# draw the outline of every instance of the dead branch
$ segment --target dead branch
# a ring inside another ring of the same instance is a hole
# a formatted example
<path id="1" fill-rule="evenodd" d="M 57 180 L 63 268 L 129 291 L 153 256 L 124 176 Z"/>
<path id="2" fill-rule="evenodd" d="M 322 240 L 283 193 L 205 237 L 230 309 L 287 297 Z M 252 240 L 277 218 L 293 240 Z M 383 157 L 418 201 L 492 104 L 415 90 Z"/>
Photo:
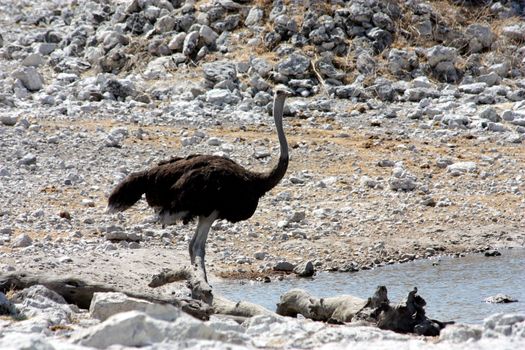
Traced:
<path id="1" fill-rule="evenodd" d="M 439 335 L 440 330 L 450 323 L 433 320 L 426 317 L 424 308 L 426 304 L 423 298 L 417 294 L 417 288 L 410 292 L 405 300 L 399 304 L 392 307 L 389 302 L 386 286 L 379 286 L 372 297 L 365 300 L 349 295 L 327 298 L 318 298 L 302 290 L 294 289 L 282 295 L 276 312 L 281 315 L 295 317 L 299 314 L 314 320 L 337 323 L 343 323 L 365 321 L 377 326 L 382 329 L 386 329 L 401 333 L 413 333 L 430 336 Z"/>
<path id="2" fill-rule="evenodd" d="M 18 272 L 5 275 L 0 275 L 0 292 L 5 293 L 10 290 L 21 290 L 36 285 L 42 285 L 60 295 L 69 303 L 74 304 L 83 309 L 89 309 L 90 304 L 94 293 L 101 292 L 121 292 L 129 296 L 155 303 L 163 304 L 168 303 L 180 308 L 185 312 L 195 317 L 203 320 L 208 319 L 213 309 L 208 305 L 200 300 L 181 298 L 181 299 L 152 296 L 152 295 L 124 291 L 104 284 L 100 284 L 72 277 L 47 276 L 41 275 L 34 275 L 23 272 Z"/>
<path id="3" fill-rule="evenodd" d="M 200 274 L 200 268 L 193 269 L 189 267 L 185 267 L 175 270 L 166 270 L 154 276 L 149 285 L 151 287 L 158 287 L 165 284 L 183 280 L 187 281 L 188 287 L 191 290 L 192 298 L 198 299 L 210 304 L 214 310 L 214 314 L 226 315 L 240 317 L 251 317 L 257 315 L 273 314 L 275 313 L 259 305 L 243 301 L 235 302 L 219 296 L 214 296 L 210 286 L 204 280 L 203 274 Z"/>
<path id="4" fill-rule="evenodd" d="M 213 298 L 212 289 L 206 281 L 204 277 L 204 273 L 199 268 L 184 267 L 174 270 L 166 270 L 156 275 L 154 275 L 152 280 L 148 285 L 153 288 L 177 281 L 186 280 L 191 293 L 192 299 L 200 300 L 209 305 L 213 305 Z"/>

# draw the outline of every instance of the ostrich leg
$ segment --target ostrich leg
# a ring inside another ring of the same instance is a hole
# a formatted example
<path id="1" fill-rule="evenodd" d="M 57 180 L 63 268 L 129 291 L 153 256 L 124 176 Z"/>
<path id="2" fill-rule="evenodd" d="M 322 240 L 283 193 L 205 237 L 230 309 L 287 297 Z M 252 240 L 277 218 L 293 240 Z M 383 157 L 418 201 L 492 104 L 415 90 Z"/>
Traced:
<path id="1" fill-rule="evenodd" d="M 204 279 L 207 283 L 207 278 L 205 264 L 205 248 L 206 242 L 210 228 L 213 223 L 218 217 L 218 213 L 215 211 L 208 216 L 200 216 L 199 219 L 196 231 L 190 242 L 189 247 L 190 258 L 192 266 L 196 267 L 197 269 L 200 268 L 204 275 Z"/>

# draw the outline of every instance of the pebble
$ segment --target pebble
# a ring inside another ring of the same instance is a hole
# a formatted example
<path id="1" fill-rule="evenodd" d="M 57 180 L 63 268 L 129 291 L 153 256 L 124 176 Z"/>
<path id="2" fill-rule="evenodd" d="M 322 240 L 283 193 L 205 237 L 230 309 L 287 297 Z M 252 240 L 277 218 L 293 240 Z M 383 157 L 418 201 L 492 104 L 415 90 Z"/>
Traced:
<path id="1" fill-rule="evenodd" d="M 4 114 L 0 115 L 0 121 L 3 125 L 8 126 L 13 126 L 17 124 L 18 119 L 16 116 L 7 114 Z"/>
<path id="2" fill-rule="evenodd" d="M 505 294 L 496 294 L 498 295 L 487 297 L 484 301 L 487 303 L 493 303 L 497 304 L 508 303 L 517 302 L 519 301 Z"/>
<path id="3" fill-rule="evenodd" d="M 13 239 L 11 246 L 15 248 L 22 248 L 30 246 L 33 244 L 33 239 L 32 241 L 31 237 L 26 234 L 20 234 Z"/>
<path id="4" fill-rule="evenodd" d="M 276 271 L 291 272 L 294 270 L 295 266 L 295 265 L 289 262 L 285 261 L 279 261 L 273 266 L 273 270 Z"/>
<path id="5" fill-rule="evenodd" d="M 501 256 L 501 253 L 499 251 L 495 250 L 489 250 L 484 253 L 484 254 L 486 257 L 490 257 Z"/>
<path id="6" fill-rule="evenodd" d="M 25 155 L 20 159 L 19 164 L 24 165 L 29 165 L 36 164 L 37 159 L 36 155 L 29 153 Z"/>
<path id="7" fill-rule="evenodd" d="M 474 162 L 457 162 L 447 166 L 447 172 L 448 172 L 453 176 L 459 176 L 466 173 L 472 173 L 477 171 L 478 167 L 476 163 Z"/>
<path id="8" fill-rule="evenodd" d="M 67 263 L 71 263 L 74 261 L 68 256 L 61 256 L 63 257 L 59 257 L 57 260 L 60 264 Z"/>

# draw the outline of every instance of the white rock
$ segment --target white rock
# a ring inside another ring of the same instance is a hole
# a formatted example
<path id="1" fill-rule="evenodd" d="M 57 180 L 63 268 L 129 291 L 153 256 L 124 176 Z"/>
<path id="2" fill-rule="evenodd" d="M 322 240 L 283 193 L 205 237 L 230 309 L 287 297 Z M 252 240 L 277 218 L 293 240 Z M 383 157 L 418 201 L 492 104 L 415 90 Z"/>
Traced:
<path id="1" fill-rule="evenodd" d="M 470 162 L 459 162 L 451 164 L 447 166 L 447 172 L 452 173 L 450 174 L 455 174 L 459 173 L 460 174 L 467 173 L 471 173 L 477 171 L 477 164 L 474 162 L 468 161 Z"/>
<path id="2" fill-rule="evenodd" d="M 174 341 L 178 341 L 194 339 L 211 340 L 218 340 L 223 337 L 201 321 L 181 312 L 178 318 L 172 322 L 168 322 L 153 318 L 142 312 L 136 311 L 127 312 L 116 314 L 100 324 L 87 329 L 77 334 L 72 337 L 75 343 L 100 349 L 104 349 L 112 345 L 121 345 L 131 347 L 140 347 L 155 343 L 165 342 L 170 340 Z"/>
<path id="3" fill-rule="evenodd" d="M 238 97 L 233 94 L 228 90 L 224 89 L 212 89 L 205 93 L 207 103 L 208 102 L 219 106 L 226 104 L 233 104 L 238 102 Z"/>
<path id="4" fill-rule="evenodd" d="M 443 330 L 442 330 L 439 337 L 440 341 L 446 341 L 454 343 L 463 343 L 469 341 L 476 341 L 480 339 L 482 335 L 482 330 L 481 326 L 473 325 L 457 324 L 446 326 Z"/>
<path id="5" fill-rule="evenodd" d="M 486 89 L 487 85 L 487 84 L 483 82 L 478 82 L 480 83 L 465 84 L 458 86 L 458 91 L 463 92 L 471 94 L 478 94 L 482 92 Z"/>
<path id="6" fill-rule="evenodd" d="M 419 76 L 421 77 L 417 77 L 412 80 L 412 85 L 416 88 L 422 88 L 433 89 L 437 87 L 432 83 L 430 81 L 426 76 Z"/>
<path id="7" fill-rule="evenodd" d="M 210 137 L 208 141 L 208 145 L 213 146 L 217 146 L 221 145 L 223 141 L 220 139 L 216 137 Z"/>
<path id="8" fill-rule="evenodd" d="M 129 311 L 140 311 L 145 313 L 154 318 L 166 321 L 172 321 L 176 319 L 180 316 L 181 311 L 175 307 L 169 304 L 156 304 L 143 300 L 129 297 L 123 293 L 117 292 L 110 292 L 106 293 L 94 293 L 89 310 L 92 317 L 103 321 L 116 314 Z"/>
<path id="9" fill-rule="evenodd" d="M 73 260 L 68 256 L 63 256 L 59 258 L 58 257 L 57 261 L 62 264 L 65 263 L 71 263 Z"/>
<path id="10" fill-rule="evenodd" d="M 0 339 L 0 349 L 7 350 L 56 350 L 60 349 L 50 344 L 49 339 L 42 334 L 33 334 L 25 332 L 24 333 L 12 332 L 6 332 Z M 74 350 L 79 348 L 68 344 L 62 344 L 64 345 L 63 349 Z"/>
<path id="11" fill-rule="evenodd" d="M 502 35 L 506 36 L 511 39 L 518 41 L 522 41 L 521 42 L 525 40 L 525 24 L 522 23 L 520 24 L 509 25 L 502 28 Z"/>

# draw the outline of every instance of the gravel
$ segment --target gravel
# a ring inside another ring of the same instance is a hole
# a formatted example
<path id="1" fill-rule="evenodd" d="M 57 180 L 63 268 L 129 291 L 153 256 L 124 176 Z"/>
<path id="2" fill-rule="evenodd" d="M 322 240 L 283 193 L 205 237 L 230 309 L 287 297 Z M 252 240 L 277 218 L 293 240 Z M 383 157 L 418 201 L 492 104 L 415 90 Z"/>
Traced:
<path id="1" fill-rule="evenodd" d="M 0 270 L 44 271 L 57 274 L 78 271 L 79 276 L 111 282 L 136 291 L 145 287 L 148 276 L 167 267 L 188 262 L 187 246 L 195 225 L 162 228 L 142 200 L 132 209 L 117 215 L 105 214 L 106 198 L 113 187 L 128 174 L 174 156 L 202 153 L 224 154 L 250 169 L 264 172 L 274 164 L 279 148 L 270 114 L 273 85 L 284 82 L 296 93 L 287 103 L 284 125 L 290 142 L 291 164 L 283 181 L 261 201 L 254 217 L 238 224 L 216 223 L 208 240 L 207 259 L 211 277 L 250 274 L 266 276 L 284 261 L 288 272 L 303 261 L 317 261 L 316 270 L 351 271 L 427 256 L 429 251 L 452 255 L 523 246 L 525 199 L 525 82 L 519 23 L 506 25 L 498 33 L 486 24 L 472 24 L 458 33 L 443 20 L 438 29 L 429 19 L 438 16 L 432 5 L 416 1 L 388 7 L 382 2 L 354 1 L 326 15 L 307 10 L 298 22 L 292 5 L 278 0 L 268 10 L 246 2 L 220 1 L 210 3 L 131 1 L 85 1 L 72 4 L 60 1 L 1 3 L 0 76 Z M 424 47 L 408 42 L 405 48 L 391 43 L 400 36 L 402 11 L 413 17 L 414 26 L 428 43 Z M 492 18 L 516 19 L 523 6 L 508 6 L 504 0 L 489 8 Z M 34 335 L 26 339 L 30 345 L 49 341 Z M 372 249 L 378 241 L 386 242 L 383 250 Z M 442 35 L 438 43 L 424 33 Z M 258 39 L 261 46 L 249 47 L 249 41 Z M 422 233 L 438 231 L 440 235 L 431 237 Z M 267 31 L 266 19 L 276 31 Z"/>

